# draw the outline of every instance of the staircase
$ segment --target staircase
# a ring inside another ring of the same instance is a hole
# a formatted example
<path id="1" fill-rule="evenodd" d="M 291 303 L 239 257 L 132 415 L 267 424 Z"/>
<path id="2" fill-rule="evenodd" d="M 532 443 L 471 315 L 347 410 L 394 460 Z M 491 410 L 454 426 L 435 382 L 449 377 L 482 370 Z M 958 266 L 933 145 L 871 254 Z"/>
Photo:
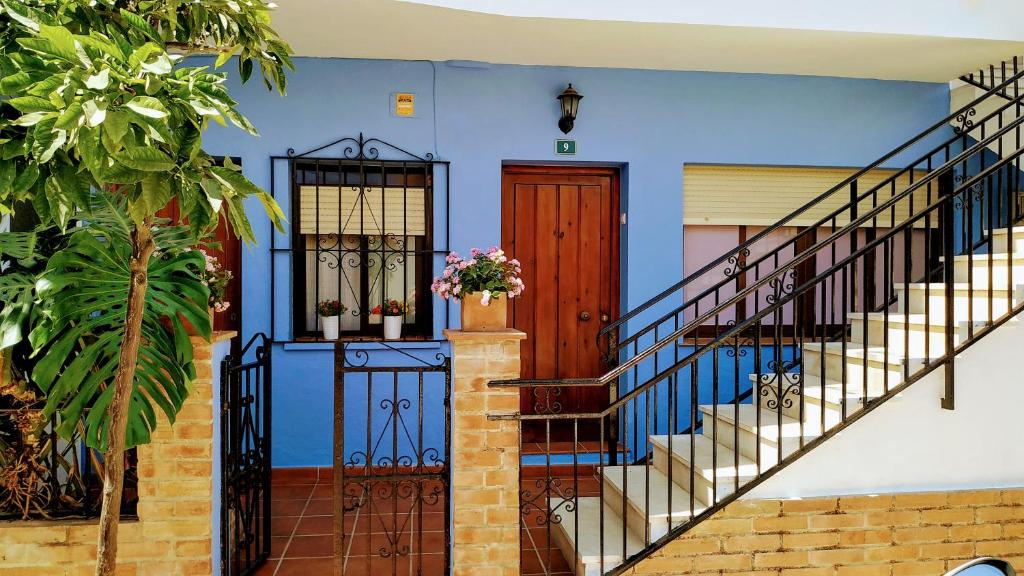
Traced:
<path id="1" fill-rule="evenodd" d="M 956 356 L 1024 310 L 1024 239 L 1021 158 L 1024 153 L 1024 75 L 1015 60 L 998 75 L 964 77 L 965 85 L 978 92 L 948 117 L 785 218 L 628 313 L 602 331 L 601 345 L 614 366 L 599 378 L 570 382 L 521 380 L 492 382 L 492 386 L 536 387 L 610 385 L 618 393 L 601 413 L 508 415 L 552 434 L 579 447 L 580 430 L 599 431 L 599 448 L 548 456 L 544 474 L 522 493 L 526 555 L 535 554 L 547 573 L 555 572 L 554 549 L 577 576 L 621 573 L 838 433 L 921 378 L 937 370 L 945 374 L 943 408 L 955 409 Z M 819 222 L 778 245 L 769 244 L 769 234 L 793 219 L 811 215 Z M 870 171 L 901 159 L 903 169 L 875 185 L 862 185 Z M 544 531 L 544 545 L 536 544 L 536 530 Z"/>
<path id="2" fill-rule="evenodd" d="M 620 565 L 624 559 L 618 545 L 625 537 L 627 557 L 643 550 L 645 542 L 655 542 L 702 513 L 820 437 L 844 427 L 857 413 L 904 388 L 906 374 L 919 378 L 929 360 L 938 360 L 945 352 L 947 294 L 943 284 L 911 283 L 908 291 L 903 283 L 892 286 L 898 295 L 894 311 L 851 315 L 849 336 L 842 341 L 806 342 L 801 347 L 802 373 L 749 374 L 750 382 L 768 391 L 741 403 L 697 405 L 703 421 L 697 433 L 647 436 L 654 461 L 623 466 L 601 466 L 599 473 L 603 495 L 577 498 L 579 514 L 563 516 L 563 521 L 553 526 L 554 541 L 579 575 L 600 575 Z M 957 255 L 954 278 L 954 342 L 958 345 L 969 340 L 971 331 L 1020 308 L 1024 300 L 1024 226 L 995 230 L 993 254 Z M 605 553 L 601 555 L 600 526 L 604 526 Z M 563 499 L 551 499 L 552 508 L 565 507 Z M 1018 279 L 1013 290 L 1005 288 L 1011 276 Z M 990 261 L 993 285 L 987 284 Z"/>

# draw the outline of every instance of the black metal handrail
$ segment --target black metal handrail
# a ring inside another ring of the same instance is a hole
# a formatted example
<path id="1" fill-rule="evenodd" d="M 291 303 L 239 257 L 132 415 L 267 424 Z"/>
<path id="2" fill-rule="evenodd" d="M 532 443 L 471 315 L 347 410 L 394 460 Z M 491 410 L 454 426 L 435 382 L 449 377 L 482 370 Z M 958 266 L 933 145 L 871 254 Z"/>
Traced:
<path id="1" fill-rule="evenodd" d="M 545 530 L 531 530 L 531 539 L 545 531 L 549 549 L 564 550 L 572 565 L 585 564 L 584 571 L 619 574 L 769 478 L 924 377 L 939 370 L 946 380 L 942 407 L 954 408 L 956 357 L 1024 310 L 1024 258 L 1019 229 L 1013 228 L 1020 211 L 1022 137 L 1021 90 L 1013 86 L 1014 99 L 977 123 L 966 124 L 929 162 L 926 175 L 880 199 L 877 191 L 853 196 L 869 205 L 863 210 L 852 200 L 847 224 L 840 227 L 832 215 L 830 231 L 803 252 L 775 253 L 765 262 L 773 268 L 730 294 L 714 293 L 713 304 L 665 333 L 663 342 L 685 345 L 688 351 L 680 358 L 680 346 L 651 345 L 624 363 L 633 385 L 604 409 L 588 413 L 491 415 L 530 423 L 531 442 L 548 447 L 543 468 L 532 472 L 528 502 L 547 504 L 540 520 Z M 602 378 L 567 381 L 492 381 L 491 386 L 597 385 Z M 569 447 L 556 473 L 550 448 L 553 441 Z M 589 487 L 579 479 L 596 473 L 599 487 L 589 497 L 579 493 Z M 597 534 L 582 553 L 580 526 L 590 526 L 586 534 Z M 713 326 L 713 336 L 702 341 L 694 326 Z M 814 272 L 803 278 L 796 272 L 807 267 Z"/>
<path id="2" fill-rule="evenodd" d="M 706 289 L 627 338 L 626 343 L 637 341 L 639 334 L 648 332 L 660 324 L 699 304 L 703 300 L 713 295 L 716 299 L 714 307 L 681 326 L 677 323 L 669 333 L 643 350 L 637 352 L 599 377 L 574 379 L 530 379 L 498 380 L 490 383 L 496 387 L 579 387 L 607 385 L 689 333 L 696 327 L 705 323 L 754 294 L 772 280 L 770 275 L 759 279 L 721 303 L 719 292 L 739 275 L 752 270 L 756 271 L 759 265 L 774 258 L 777 267 L 779 254 L 787 247 L 794 246 L 801 233 L 751 263 L 737 264 L 737 269 L 717 284 Z M 985 126 L 1011 108 L 1024 105 L 1024 92 L 942 145 L 937 146 L 903 171 L 913 171 L 914 167 L 940 152 L 946 152 L 946 164 L 958 166 L 1023 123 L 1024 117 L 1016 119 L 985 137 Z M 831 239 L 847 235 L 852 230 L 857 230 L 881 216 L 884 211 L 877 207 L 862 217 L 854 218 L 831 236 L 785 262 L 788 268 L 805 262 L 815 255 L 821 245 L 832 245 Z M 835 210 L 807 230 L 814 231 L 831 222 L 834 230 L 839 216 L 848 211 L 856 217 L 856 206 L 876 194 L 897 178 L 897 173 L 858 197 L 856 201 Z M 884 206 L 891 206 L 935 180 L 942 168 L 930 168 L 929 173 L 900 193 L 895 193 Z M 975 129 L 981 133 L 978 142 L 954 158 L 950 158 L 948 152 L 953 144 L 965 141 Z M 798 213 L 794 213 L 766 230 L 777 229 Z M 1013 81 L 1024 80 L 1024 70 L 1014 75 Z M 746 250 L 741 245 L 740 252 Z"/>
<path id="3" fill-rule="evenodd" d="M 731 281 L 732 277 L 750 270 L 755 266 L 743 263 L 751 247 L 775 231 L 842 191 L 847 190 L 861 178 L 872 171 L 881 168 L 883 164 L 923 141 L 938 130 L 946 128 L 953 121 L 961 123 L 962 127 L 948 143 L 961 139 L 964 131 L 985 123 L 971 120 L 976 106 L 995 94 L 1006 97 L 1005 88 L 1011 85 L 1015 87 L 1024 74 L 1016 57 L 1012 61 L 1013 76 L 992 87 L 983 86 L 988 92 L 970 102 L 920 133 L 916 136 L 853 174 L 774 224 L 751 237 L 732 250 L 720 256 L 690 275 L 622 315 L 599 331 L 598 336 L 599 346 L 606 351 L 606 357 L 613 358 L 627 346 L 653 331 L 658 326 L 694 306 L 713 291 Z M 633 332 L 623 340 L 611 339 L 626 323 L 670 298 L 709 273 L 720 269 L 724 265 L 730 267 L 725 270 L 726 278 L 713 287 L 706 289 L 697 296 L 688 298 L 680 305 Z M 774 250 L 776 252 L 791 245 L 831 219 L 849 210 L 885 186 L 894 184 L 900 177 L 908 173 L 912 176 L 917 167 L 944 145 L 940 145 L 869 190 L 858 195 L 854 189 L 850 203 L 836 210 Z M 772 253 L 761 256 L 758 262 L 764 262 Z M 609 339 L 605 346 L 601 346 L 600 341 Z M 1015 104 L 1020 105 L 1019 98 L 1014 96 Z"/>

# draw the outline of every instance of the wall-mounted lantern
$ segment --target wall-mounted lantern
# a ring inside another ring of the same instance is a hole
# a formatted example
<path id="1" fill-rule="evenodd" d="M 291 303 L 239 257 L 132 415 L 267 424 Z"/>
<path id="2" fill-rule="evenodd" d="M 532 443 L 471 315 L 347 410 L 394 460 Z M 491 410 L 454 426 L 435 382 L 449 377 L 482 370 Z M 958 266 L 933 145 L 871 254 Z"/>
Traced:
<path id="1" fill-rule="evenodd" d="M 558 122 L 558 126 L 564 134 L 568 134 L 573 128 L 574 122 L 577 116 L 579 103 L 583 96 L 576 91 L 570 82 L 569 86 L 556 98 L 560 101 L 562 115 Z"/>

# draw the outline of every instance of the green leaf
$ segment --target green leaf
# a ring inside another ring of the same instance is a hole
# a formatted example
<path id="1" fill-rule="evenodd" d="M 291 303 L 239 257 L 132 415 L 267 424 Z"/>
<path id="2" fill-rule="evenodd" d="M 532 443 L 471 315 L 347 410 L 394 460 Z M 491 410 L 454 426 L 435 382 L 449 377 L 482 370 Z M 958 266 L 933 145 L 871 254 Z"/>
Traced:
<path id="1" fill-rule="evenodd" d="M 96 127 L 103 123 L 106 117 L 106 102 L 101 100 L 88 100 L 81 106 L 85 117 L 86 124 L 90 127 Z"/>
<path id="2" fill-rule="evenodd" d="M 102 449 L 109 438 L 109 406 L 124 334 L 125 308 L 130 280 L 131 247 L 127 234 L 124 209 L 109 205 L 105 208 L 97 207 L 89 228 L 71 231 L 66 248 L 53 255 L 35 286 L 42 320 L 28 335 L 37 361 L 31 377 L 47 394 L 46 413 L 61 415 L 62 421 L 80 422 L 85 417 L 87 444 Z M 154 237 L 159 251 L 149 261 L 139 354 L 129 402 L 128 446 L 148 441 L 162 412 L 172 423 L 188 395 L 196 372 L 191 342 L 184 334 L 183 319 L 208 336 L 211 330 L 207 306 L 209 292 L 198 275 L 206 264 L 202 255 L 188 248 L 189 234 L 176 227 L 163 227 Z M 63 426 L 57 430 L 64 435 L 71 431 Z"/>
<path id="3" fill-rule="evenodd" d="M 103 125 L 103 129 L 108 138 L 114 143 L 118 145 L 122 144 L 129 127 L 128 125 L 129 121 L 126 113 L 119 111 L 109 111 Z"/>
<path id="4" fill-rule="evenodd" d="M 166 117 L 168 113 L 162 102 L 154 97 L 146 96 L 136 96 L 125 105 L 131 110 L 145 117 L 159 119 Z"/>
<path id="5" fill-rule="evenodd" d="M 36 79 L 33 75 L 26 71 L 22 71 L 0 78 L 0 93 L 9 94 L 16 94 L 23 91 L 35 83 Z"/>
<path id="6" fill-rule="evenodd" d="M 39 23 L 31 17 L 28 7 L 17 1 L 14 2 L 5 2 L 4 7 L 11 18 L 23 26 L 35 32 L 39 31 L 40 27 Z"/>
<path id="7" fill-rule="evenodd" d="M 145 62 L 140 65 L 143 70 L 152 74 L 161 75 L 165 75 L 170 73 L 173 67 L 171 60 L 166 54 L 161 54 L 153 62 Z"/>
<path id="8" fill-rule="evenodd" d="M 142 197 L 151 212 L 155 212 L 167 205 L 171 197 L 171 193 L 170 178 L 165 174 L 157 174 L 153 173 L 146 176 L 141 183 L 141 189 Z"/>
<path id="9" fill-rule="evenodd" d="M 24 114 L 35 112 L 51 112 L 58 109 L 47 99 L 34 96 L 23 96 L 9 99 L 7 102 L 8 103 Z"/>
<path id="10" fill-rule="evenodd" d="M 150 147 L 126 147 L 122 154 L 117 157 L 118 161 L 127 167 L 142 171 L 153 172 L 169 171 L 176 166 L 176 162 L 158 149 Z"/>
<path id="11" fill-rule="evenodd" d="M 122 8 L 120 11 L 121 18 L 132 27 L 146 35 L 150 39 L 157 42 L 160 42 L 160 38 L 154 29 L 145 19 L 138 15 Z"/>
<path id="12" fill-rule="evenodd" d="M 40 173 L 38 166 L 33 163 L 27 165 L 17 175 L 12 186 L 12 191 L 13 195 L 17 196 L 29 190 L 35 183 L 39 177 Z"/>
<path id="13" fill-rule="evenodd" d="M 55 114 L 46 112 L 31 112 L 33 113 L 26 114 L 20 117 L 12 123 L 16 126 L 22 126 L 29 127 L 34 126 L 47 118 L 55 116 Z"/>
<path id="14" fill-rule="evenodd" d="M 75 43 L 72 33 L 66 28 L 62 26 L 51 26 L 44 24 L 40 24 L 39 29 L 39 36 L 48 41 L 52 49 L 51 53 L 66 60 L 73 61 L 78 61 L 78 55 L 76 50 Z"/>
<path id="15" fill-rule="evenodd" d="M 215 68 L 219 68 L 229 61 L 234 54 L 238 50 L 239 46 L 234 46 L 227 49 L 221 50 L 221 51 L 216 60 L 214 66 Z"/>
<path id="16" fill-rule="evenodd" d="M 55 124 L 55 128 L 66 130 L 72 130 L 78 128 L 81 124 L 84 118 L 83 106 L 79 102 L 75 101 L 66 108 Z"/>

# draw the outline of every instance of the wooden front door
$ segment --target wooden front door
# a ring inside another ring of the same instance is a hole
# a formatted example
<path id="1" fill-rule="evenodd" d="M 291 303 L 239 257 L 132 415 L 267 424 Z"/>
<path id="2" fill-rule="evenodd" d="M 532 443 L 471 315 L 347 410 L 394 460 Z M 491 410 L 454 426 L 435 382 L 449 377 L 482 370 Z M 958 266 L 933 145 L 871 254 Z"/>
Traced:
<path id="1" fill-rule="evenodd" d="M 512 300 L 511 325 L 529 335 L 522 345 L 522 377 L 526 379 L 559 379 L 597 377 L 605 370 L 597 343 L 598 331 L 617 317 L 619 288 L 619 201 L 618 170 L 606 168 L 506 166 L 502 172 L 502 245 L 509 254 L 521 261 L 526 289 L 522 297 Z M 609 405 L 608 387 L 522 389 L 521 411 L 528 414 L 588 412 L 600 410 Z"/>

